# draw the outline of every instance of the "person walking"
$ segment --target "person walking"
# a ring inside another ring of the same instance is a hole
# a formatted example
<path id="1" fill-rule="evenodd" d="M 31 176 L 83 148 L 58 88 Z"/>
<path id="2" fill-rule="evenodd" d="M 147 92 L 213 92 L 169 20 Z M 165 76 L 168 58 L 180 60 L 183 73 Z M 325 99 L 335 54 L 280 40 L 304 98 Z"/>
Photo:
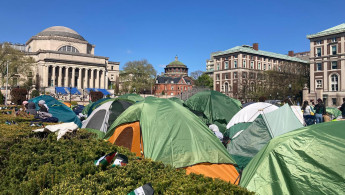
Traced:
<path id="1" fill-rule="evenodd" d="M 304 101 L 302 108 L 303 114 L 304 119 L 307 126 L 311 125 L 315 123 L 315 117 L 310 113 L 312 113 L 312 109 L 308 102 L 309 101 Z"/>
<path id="2" fill-rule="evenodd" d="M 316 101 L 319 102 L 315 105 L 314 110 L 315 108 L 315 115 L 316 123 L 322 123 L 323 121 L 323 115 L 327 114 L 326 113 L 326 109 L 323 103 L 323 102 L 320 98 Z"/>

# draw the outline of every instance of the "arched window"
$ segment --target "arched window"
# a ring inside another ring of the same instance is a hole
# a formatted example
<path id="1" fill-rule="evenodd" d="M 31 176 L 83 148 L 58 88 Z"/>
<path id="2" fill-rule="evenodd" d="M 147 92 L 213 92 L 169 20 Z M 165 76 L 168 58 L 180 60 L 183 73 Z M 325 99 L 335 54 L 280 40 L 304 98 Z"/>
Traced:
<path id="1" fill-rule="evenodd" d="M 65 45 L 67 46 L 62 46 L 61 49 L 60 47 L 58 51 L 68 52 L 79 53 L 79 52 L 76 48 L 72 46 L 69 46 Z"/>
<path id="2" fill-rule="evenodd" d="M 331 91 L 338 91 L 338 75 L 334 74 L 332 75 L 331 76 L 331 83 L 330 81 L 331 87 Z"/>
<path id="3" fill-rule="evenodd" d="M 225 86 L 225 93 L 228 93 L 229 91 L 229 85 L 226 81 Z"/>

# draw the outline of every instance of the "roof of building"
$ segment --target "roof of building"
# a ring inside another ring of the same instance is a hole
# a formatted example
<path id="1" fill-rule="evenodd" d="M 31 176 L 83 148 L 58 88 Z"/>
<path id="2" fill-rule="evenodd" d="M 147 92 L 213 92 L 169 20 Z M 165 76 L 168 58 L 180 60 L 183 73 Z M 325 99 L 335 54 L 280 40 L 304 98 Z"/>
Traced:
<path id="1" fill-rule="evenodd" d="M 333 27 L 317 33 L 315 34 L 307 35 L 308 40 L 309 39 L 323 36 L 335 34 L 345 32 L 345 23 L 338 25 Z"/>
<path id="2" fill-rule="evenodd" d="M 179 61 L 178 62 L 178 58 L 179 57 L 175 56 L 175 60 L 168 64 L 166 67 L 176 67 L 174 66 L 182 67 L 186 67 L 186 65 Z"/>
<path id="3" fill-rule="evenodd" d="M 77 39 L 82 41 L 86 41 L 82 36 L 75 31 L 69 28 L 62 26 L 55 26 L 47 28 L 36 35 L 37 36 L 47 36 L 52 37 L 56 36 L 60 37 L 64 37 Z"/>
<path id="4" fill-rule="evenodd" d="M 292 61 L 305 63 L 309 63 L 306 61 L 302 60 L 295 57 L 291 57 L 287 55 L 280 54 L 266 51 L 260 50 L 256 50 L 252 48 L 253 47 L 246 45 L 242 45 L 244 46 L 237 46 L 227 50 L 214 53 L 212 57 L 216 56 L 233 53 L 242 52 L 246 53 L 253 54 L 270 57 L 278 59 L 280 59 Z"/>
<path id="5" fill-rule="evenodd" d="M 177 84 L 182 78 L 183 77 L 171 77 L 161 76 L 157 76 L 156 80 L 158 81 L 158 84 L 171 83 L 172 80 L 173 82 L 173 84 Z M 184 79 L 187 83 L 191 83 L 190 79 L 188 77 L 184 77 Z"/>

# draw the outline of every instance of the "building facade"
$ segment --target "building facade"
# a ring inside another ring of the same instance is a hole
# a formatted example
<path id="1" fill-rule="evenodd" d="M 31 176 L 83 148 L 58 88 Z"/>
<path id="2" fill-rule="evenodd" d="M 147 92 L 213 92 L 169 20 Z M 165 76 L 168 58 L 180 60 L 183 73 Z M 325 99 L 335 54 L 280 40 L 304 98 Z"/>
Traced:
<path id="1" fill-rule="evenodd" d="M 304 100 L 315 100 L 319 98 L 323 99 L 325 104 L 328 106 L 337 106 L 341 105 L 343 96 L 345 98 L 345 23 L 339 25 L 314 34 L 308 35 L 307 37 L 310 41 L 310 91 L 308 94 L 308 89 L 304 89 Z"/>
<path id="2" fill-rule="evenodd" d="M 154 88 L 154 94 L 157 95 L 163 95 L 165 94 L 170 96 L 174 96 L 181 95 L 181 93 L 187 92 L 191 90 L 192 90 L 193 81 L 192 80 L 188 75 L 188 69 L 186 65 L 179 61 L 178 62 L 178 57 L 176 56 L 174 61 L 170 63 L 165 67 L 165 71 L 163 75 L 159 76 L 157 76 L 156 81 Z"/>
<path id="3" fill-rule="evenodd" d="M 281 72 L 286 72 L 296 74 L 300 74 L 296 67 L 307 66 L 308 62 L 295 57 L 259 50 L 259 44 L 254 42 L 253 46 L 244 45 L 235 47 L 227 50 L 213 53 L 212 57 L 213 57 L 214 68 L 213 72 L 214 90 L 221 92 L 229 96 L 239 99 L 245 99 L 246 97 L 244 92 L 253 89 L 254 85 L 264 85 L 264 78 L 263 71 L 275 70 Z"/>
<path id="4" fill-rule="evenodd" d="M 119 70 L 119 62 L 111 62 L 108 57 L 100 56 L 95 56 L 95 45 L 91 44 L 75 31 L 69 28 L 61 26 L 54 26 L 44 30 L 36 35 L 31 37 L 26 43 L 26 51 L 27 55 L 32 57 L 36 62 L 33 71 L 34 79 L 37 86 L 35 87 L 45 88 L 52 93 L 54 93 L 54 87 L 74 87 L 80 89 L 93 88 L 108 89 L 108 86 L 118 84 Z"/>

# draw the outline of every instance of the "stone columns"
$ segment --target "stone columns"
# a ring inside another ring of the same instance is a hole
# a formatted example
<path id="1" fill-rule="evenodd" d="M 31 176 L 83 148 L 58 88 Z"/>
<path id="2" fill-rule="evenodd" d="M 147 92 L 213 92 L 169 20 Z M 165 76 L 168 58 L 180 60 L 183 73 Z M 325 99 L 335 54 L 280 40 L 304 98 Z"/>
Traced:
<path id="1" fill-rule="evenodd" d="M 58 86 L 61 87 L 62 87 L 62 67 L 58 66 L 59 70 L 58 81 Z"/>
<path id="2" fill-rule="evenodd" d="M 81 68 L 77 68 L 79 69 L 78 76 L 77 84 L 77 88 L 80 89 L 82 88 L 82 69 Z"/>
<path id="3" fill-rule="evenodd" d="M 69 82 L 68 81 L 70 77 L 69 76 L 69 68 L 67 67 L 65 67 L 65 72 L 64 85 L 65 87 L 69 87 Z"/>
<path id="4" fill-rule="evenodd" d="M 91 73 L 90 82 L 90 88 L 94 88 L 94 69 L 91 69 Z"/>
<path id="5" fill-rule="evenodd" d="M 345 91 L 345 61 L 344 56 L 342 56 L 340 66 L 341 64 L 341 74 L 339 79 L 338 77 L 338 84 L 340 91 Z M 340 87 L 339 85 L 340 83 Z"/>
<path id="6" fill-rule="evenodd" d="M 45 65 L 42 67 L 43 71 L 43 75 L 42 73 L 43 78 L 43 82 L 42 86 L 47 87 L 48 87 L 48 80 L 49 74 L 48 76 L 49 71 L 48 73 L 49 68 Z"/>
<path id="7" fill-rule="evenodd" d="M 100 88 L 104 89 L 105 87 L 104 88 L 105 84 L 105 73 L 103 69 L 102 72 L 100 84 Z"/>
<path id="8" fill-rule="evenodd" d="M 52 80 L 51 84 L 54 88 L 55 87 L 56 73 L 55 75 L 56 68 L 54 65 L 52 68 L 52 76 L 51 80 Z"/>
<path id="9" fill-rule="evenodd" d="M 96 77 L 95 88 L 100 88 L 99 77 L 99 69 L 96 69 Z"/>
<path id="10" fill-rule="evenodd" d="M 105 77 L 104 81 L 105 83 L 105 87 L 103 88 L 108 89 L 108 74 L 105 70 Z"/>
<path id="11" fill-rule="evenodd" d="M 72 87 L 75 87 L 75 67 L 72 67 L 72 71 L 71 84 Z"/>
<path id="12" fill-rule="evenodd" d="M 84 80 L 84 84 L 83 88 L 86 89 L 84 88 L 88 88 L 88 75 L 89 69 L 85 69 L 85 75 Z"/>

